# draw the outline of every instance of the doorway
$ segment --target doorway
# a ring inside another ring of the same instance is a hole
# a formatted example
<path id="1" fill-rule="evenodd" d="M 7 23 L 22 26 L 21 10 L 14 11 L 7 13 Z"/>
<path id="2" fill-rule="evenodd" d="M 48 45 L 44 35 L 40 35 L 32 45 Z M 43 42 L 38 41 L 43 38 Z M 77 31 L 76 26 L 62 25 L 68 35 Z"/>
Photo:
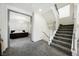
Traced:
<path id="1" fill-rule="evenodd" d="M 8 47 L 20 47 L 24 45 L 26 43 L 27 43 L 31 41 L 31 37 L 32 31 L 31 33 L 32 29 L 31 31 L 32 25 L 32 16 L 19 12 L 12 10 L 8 9 L 8 40 L 9 38 L 8 43 Z"/>

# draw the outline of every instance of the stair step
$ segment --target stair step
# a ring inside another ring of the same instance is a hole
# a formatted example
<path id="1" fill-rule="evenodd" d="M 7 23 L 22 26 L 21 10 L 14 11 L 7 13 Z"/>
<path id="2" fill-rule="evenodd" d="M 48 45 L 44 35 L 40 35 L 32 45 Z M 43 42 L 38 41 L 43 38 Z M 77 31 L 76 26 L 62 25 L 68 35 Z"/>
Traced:
<path id="1" fill-rule="evenodd" d="M 71 36 L 73 32 L 65 31 L 57 31 L 57 33 L 67 34 L 71 34 Z"/>
<path id="2" fill-rule="evenodd" d="M 60 27 L 73 27 L 75 25 L 60 25 Z"/>
<path id="3" fill-rule="evenodd" d="M 73 40 L 72 39 L 63 37 L 58 36 L 54 36 L 58 38 L 69 40 Z"/>
<path id="4" fill-rule="evenodd" d="M 72 38 L 72 35 L 64 34 L 57 34 L 56 32 L 55 36 L 63 37 L 68 38 Z"/>
<path id="5" fill-rule="evenodd" d="M 70 29 L 68 28 L 73 28 L 73 26 L 59 26 L 59 28 L 65 28 Z"/>
<path id="6" fill-rule="evenodd" d="M 72 34 L 64 33 L 55 32 L 57 33 L 55 34 L 60 34 L 67 35 L 71 35 L 72 37 Z"/>
<path id="7" fill-rule="evenodd" d="M 73 31 L 73 29 L 58 29 L 58 31 Z"/>
<path id="8" fill-rule="evenodd" d="M 73 31 L 56 31 L 59 32 L 64 32 L 69 33 L 73 33 Z"/>
<path id="9" fill-rule="evenodd" d="M 64 27 L 58 29 L 68 29 L 68 30 L 72 29 L 73 31 L 73 28 L 62 28 Z"/>
<path id="10" fill-rule="evenodd" d="M 71 44 L 70 43 L 59 40 L 57 40 L 53 39 L 52 42 L 53 43 L 55 43 L 63 46 L 69 48 L 71 48 Z"/>
<path id="11" fill-rule="evenodd" d="M 73 29 L 73 25 L 72 27 L 67 27 L 69 26 L 65 27 L 67 26 L 60 26 L 59 29 Z"/>
<path id="12" fill-rule="evenodd" d="M 60 26 L 74 26 L 74 24 L 62 25 L 61 23 Z"/>
<path id="13" fill-rule="evenodd" d="M 70 26 L 66 25 L 63 25 L 58 27 L 74 27 L 72 26 L 68 25 Z"/>
<path id="14" fill-rule="evenodd" d="M 50 46 L 57 48 L 57 49 L 62 51 L 69 55 L 73 54 L 71 53 L 71 49 L 65 47 L 58 44 L 52 43 L 51 42 Z"/>
<path id="15" fill-rule="evenodd" d="M 63 41 L 71 43 L 72 41 L 72 39 L 68 38 L 61 37 L 57 36 L 55 36 L 54 39 Z"/>

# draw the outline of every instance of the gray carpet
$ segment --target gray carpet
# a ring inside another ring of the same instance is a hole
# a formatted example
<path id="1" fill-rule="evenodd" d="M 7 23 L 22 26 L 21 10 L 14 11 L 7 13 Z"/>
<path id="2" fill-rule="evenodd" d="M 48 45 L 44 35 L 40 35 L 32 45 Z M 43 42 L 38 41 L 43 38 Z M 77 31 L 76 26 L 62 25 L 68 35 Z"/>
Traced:
<path id="1" fill-rule="evenodd" d="M 22 46 L 32 43 L 32 42 L 29 37 L 25 37 L 23 38 L 11 39 L 10 40 L 10 47 L 14 47 L 14 48 L 18 47 L 22 47 Z"/>
<path id="2" fill-rule="evenodd" d="M 62 52 L 57 49 L 53 48 L 55 47 L 50 47 L 47 43 L 46 41 L 41 40 L 37 42 L 31 42 L 31 40 L 29 39 L 20 39 L 19 41 L 19 39 L 16 41 L 21 42 L 22 40 L 22 46 L 21 43 L 19 43 L 12 45 L 8 50 L 7 48 L 6 53 L 5 51 L 3 55 L 6 56 L 68 56 L 66 54 Z M 23 44 L 23 42 L 24 42 L 24 43 Z M 26 42 L 26 43 L 25 44 L 25 42 Z"/>

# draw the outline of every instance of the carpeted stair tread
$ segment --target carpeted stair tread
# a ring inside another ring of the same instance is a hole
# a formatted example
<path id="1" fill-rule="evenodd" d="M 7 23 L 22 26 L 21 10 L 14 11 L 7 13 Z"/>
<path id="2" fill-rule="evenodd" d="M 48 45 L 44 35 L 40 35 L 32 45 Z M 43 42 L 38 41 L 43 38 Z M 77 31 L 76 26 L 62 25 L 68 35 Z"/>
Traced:
<path id="1" fill-rule="evenodd" d="M 56 31 L 59 32 L 63 32 L 66 33 L 64 32 L 68 33 L 72 33 L 72 31 Z"/>
<path id="2" fill-rule="evenodd" d="M 73 26 L 60 26 L 60 28 L 73 28 Z"/>
<path id="3" fill-rule="evenodd" d="M 72 32 L 64 31 L 57 31 L 57 33 L 67 34 L 71 34 L 72 36 Z"/>
<path id="4" fill-rule="evenodd" d="M 62 34 L 56 34 L 58 35 L 69 36 L 73 36 L 69 34 L 64 34 L 60 33 Z"/>
<path id="5" fill-rule="evenodd" d="M 67 48 L 71 49 L 71 44 L 68 43 L 68 45 L 66 42 L 58 40 L 52 40 L 52 43 L 58 44 Z"/>
<path id="6" fill-rule="evenodd" d="M 55 43 L 51 43 L 50 45 L 54 47 L 60 48 L 59 49 L 64 51 L 65 52 L 71 53 L 71 49 L 65 47 Z"/>
<path id="7" fill-rule="evenodd" d="M 55 36 L 55 38 L 63 39 L 67 40 L 71 40 L 71 39 L 66 37 L 65 39 L 65 37 Z"/>
<path id="8" fill-rule="evenodd" d="M 73 27 L 75 25 L 61 25 L 58 27 Z"/>
<path id="9" fill-rule="evenodd" d="M 74 24 L 62 25 L 61 23 L 60 26 L 74 26 Z"/>
<path id="10" fill-rule="evenodd" d="M 73 29 L 73 27 L 58 27 L 61 29 Z"/>
<path id="11" fill-rule="evenodd" d="M 73 31 L 73 29 L 58 29 L 58 31 Z"/>
<path id="12" fill-rule="evenodd" d="M 55 34 L 55 36 L 67 38 L 72 38 L 72 35 L 64 34 Z"/>
<path id="13" fill-rule="evenodd" d="M 68 38 L 60 37 L 55 36 L 54 38 L 55 40 L 59 40 L 71 43 L 72 41 L 72 40 Z"/>
<path id="14" fill-rule="evenodd" d="M 67 35 L 71 35 L 73 34 L 64 33 L 56 32 L 56 34 L 60 34 Z"/>
<path id="15" fill-rule="evenodd" d="M 52 42 L 55 42 L 60 43 L 70 46 L 72 45 L 70 43 L 58 40 L 52 40 Z"/>

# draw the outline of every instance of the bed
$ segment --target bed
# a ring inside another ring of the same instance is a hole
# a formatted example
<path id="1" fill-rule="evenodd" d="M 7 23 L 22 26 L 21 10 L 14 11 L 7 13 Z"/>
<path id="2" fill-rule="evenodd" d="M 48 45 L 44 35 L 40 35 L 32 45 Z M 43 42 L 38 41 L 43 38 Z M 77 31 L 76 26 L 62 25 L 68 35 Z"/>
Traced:
<path id="1" fill-rule="evenodd" d="M 27 32 L 25 32 L 25 30 L 20 31 L 22 32 L 16 32 L 15 30 L 11 30 L 10 37 L 10 39 L 14 39 L 19 38 L 28 37 L 29 33 Z"/>

